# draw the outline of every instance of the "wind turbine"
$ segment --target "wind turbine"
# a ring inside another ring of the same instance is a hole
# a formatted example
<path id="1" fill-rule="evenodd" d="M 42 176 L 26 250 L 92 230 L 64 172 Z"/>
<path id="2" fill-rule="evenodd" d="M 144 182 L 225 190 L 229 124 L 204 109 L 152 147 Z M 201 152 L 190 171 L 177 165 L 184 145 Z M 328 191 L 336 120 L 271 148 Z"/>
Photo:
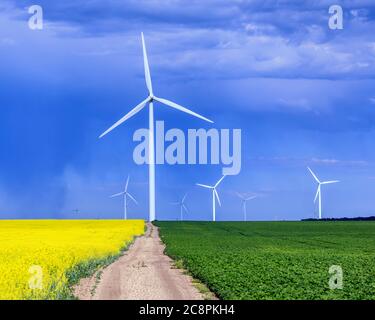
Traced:
<path id="1" fill-rule="evenodd" d="M 127 198 L 129 197 L 134 203 L 138 205 L 138 203 L 134 197 L 127 191 L 129 183 L 130 177 L 129 175 L 126 182 L 125 190 L 122 192 L 115 194 L 109 197 L 111 198 L 123 195 L 124 197 L 124 218 L 126 221 L 127 217 Z"/>
<path id="2" fill-rule="evenodd" d="M 149 221 L 154 221 L 156 217 L 155 192 L 155 142 L 155 138 L 154 105 L 154 101 L 156 101 L 167 106 L 189 114 L 208 122 L 212 123 L 214 122 L 180 105 L 168 100 L 154 96 L 149 65 L 144 37 L 143 33 L 141 33 L 143 52 L 145 76 L 146 84 L 149 96 L 133 109 L 102 134 L 99 136 L 101 138 L 145 108 L 148 103 L 149 109 L 149 142 L 148 146 L 149 150 L 149 157 L 148 161 L 149 169 Z"/>
<path id="3" fill-rule="evenodd" d="M 316 194 L 314 199 L 314 203 L 316 203 L 316 201 L 319 197 L 319 219 L 322 219 L 322 204 L 321 187 L 322 185 L 331 184 L 337 183 L 341 181 L 338 180 L 328 181 L 321 182 L 312 170 L 308 167 L 308 169 L 313 177 L 316 181 L 318 184 L 318 186 Z"/>
<path id="4" fill-rule="evenodd" d="M 171 204 L 175 205 L 179 205 L 180 207 L 180 219 L 182 222 L 183 218 L 183 212 L 185 211 L 187 213 L 189 212 L 185 204 L 185 199 L 186 201 L 187 194 L 185 194 L 181 201 L 177 202 L 174 202 Z"/>
<path id="5" fill-rule="evenodd" d="M 254 199 L 258 197 L 257 195 L 246 197 L 243 195 L 239 193 L 237 193 L 237 195 L 241 200 L 243 209 L 244 217 L 244 221 L 247 221 L 247 210 L 246 205 L 247 201 L 253 200 Z"/>
<path id="6" fill-rule="evenodd" d="M 221 205 L 221 203 L 217 190 L 216 190 L 219 185 L 225 177 L 225 175 L 213 186 L 211 186 L 197 183 L 196 185 L 204 188 L 211 189 L 212 191 L 212 202 L 213 210 L 212 208 L 213 216 L 213 221 L 216 221 L 216 198 L 220 207 Z"/>

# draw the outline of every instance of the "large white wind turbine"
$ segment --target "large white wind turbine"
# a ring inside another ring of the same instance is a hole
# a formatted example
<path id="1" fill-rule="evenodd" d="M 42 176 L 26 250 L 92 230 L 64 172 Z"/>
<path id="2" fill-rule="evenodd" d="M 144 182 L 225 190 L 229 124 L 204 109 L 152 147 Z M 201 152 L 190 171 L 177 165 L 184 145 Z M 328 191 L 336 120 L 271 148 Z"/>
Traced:
<path id="1" fill-rule="evenodd" d="M 134 197 L 127 191 L 128 189 L 130 176 L 128 176 L 125 187 L 125 190 L 122 192 L 115 194 L 109 197 L 111 197 L 111 198 L 123 195 L 124 197 L 124 218 L 126 221 L 127 217 L 127 200 L 128 196 L 135 204 L 139 204 L 138 203 Z"/>
<path id="2" fill-rule="evenodd" d="M 247 197 L 239 193 L 237 193 L 237 196 L 241 199 L 242 205 L 244 216 L 244 221 L 247 221 L 247 209 L 246 205 L 247 201 L 253 200 L 254 199 L 258 197 L 257 195 Z"/>
<path id="3" fill-rule="evenodd" d="M 331 184 L 340 182 L 339 180 L 327 181 L 321 182 L 313 171 L 308 167 L 308 169 L 313 177 L 316 181 L 318 184 L 318 186 L 316 194 L 314 199 L 314 203 L 316 203 L 316 201 L 319 197 L 319 219 L 323 218 L 322 217 L 322 204 L 321 187 L 322 185 Z"/>
<path id="4" fill-rule="evenodd" d="M 181 201 L 178 202 L 174 202 L 171 204 L 175 205 L 179 205 L 180 207 L 180 219 L 182 222 L 183 218 L 183 216 L 184 210 L 187 214 L 189 212 L 187 206 L 186 208 L 185 202 L 187 195 L 188 194 L 185 194 Z"/>
<path id="5" fill-rule="evenodd" d="M 144 63 L 146 85 L 148 90 L 149 96 L 128 113 L 100 136 L 101 138 L 142 110 L 148 103 L 149 109 L 149 159 L 148 163 L 149 167 L 149 221 L 154 221 L 156 217 L 155 206 L 155 144 L 154 101 L 156 101 L 170 107 L 189 114 L 195 117 L 199 118 L 208 122 L 212 123 L 214 122 L 188 109 L 171 101 L 154 96 L 150 72 L 146 48 L 144 37 L 141 33 L 142 40 Z"/>
<path id="6" fill-rule="evenodd" d="M 217 191 L 216 189 L 225 177 L 225 175 L 213 186 L 211 186 L 197 183 L 196 185 L 205 188 L 207 188 L 212 190 L 212 202 L 213 210 L 212 208 L 213 217 L 213 221 L 216 221 L 216 198 L 220 207 L 221 206 L 221 202 Z"/>

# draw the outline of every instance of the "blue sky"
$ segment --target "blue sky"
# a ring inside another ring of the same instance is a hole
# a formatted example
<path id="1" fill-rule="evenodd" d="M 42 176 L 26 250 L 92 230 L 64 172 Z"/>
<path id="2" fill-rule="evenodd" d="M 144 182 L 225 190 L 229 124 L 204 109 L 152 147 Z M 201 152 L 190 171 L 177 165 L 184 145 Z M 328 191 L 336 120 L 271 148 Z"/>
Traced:
<path id="1" fill-rule="evenodd" d="M 109 199 L 109 195 L 121 191 L 127 175 L 131 174 L 130 189 L 141 205 L 129 207 L 129 217 L 146 218 L 148 207 L 148 175 L 146 166 L 135 166 L 131 156 L 135 145 L 131 137 L 135 130 L 147 126 L 147 112 L 143 112 L 102 140 L 97 136 L 147 96 L 143 75 L 140 32 L 145 32 L 155 93 L 180 103 L 214 120 L 216 128 L 242 128 L 242 174 L 227 178 L 219 188 L 223 204 L 217 211 L 218 220 L 241 220 L 241 204 L 234 192 L 258 193 L 260 197 L 248 204 L 248 217 L 255 220 L 294 219 L 312 217 L 315 209 L 313 202 L 316 186 L 305 166 L 311 166 L 322 179 L 338 179 L 343 182 L 323 189 L 323 215 L 329 217 L 375 215 L 375 34 L 375 5 L 373 1 L 165 1 L 98 1 L 67 0 L 63 1 L 4 1 L 0 5 L 0 208 L 1 218 L 120 218 L 122 214 L 122 199 Z M 197 182 L 212 184 L 221 176 L 221 166 L 157 166 L 157 219 L 177 219 L 180 209 L 169 205 L 188 192 L 189 219 L 210 219 L 211 211 L 210 193 L 193 186 Z M 157 105 L 156 118 L 165 121 L 167 128 L 211 128 L 200 121 Z M 45 25 L 41 32 L 28 29 L 29 14 L 25 8 L 33 4 L 43 5 Z M 328 7 L 333 4 L 341 4 L 344 10 L 344 30 L 328 29 Z"/>

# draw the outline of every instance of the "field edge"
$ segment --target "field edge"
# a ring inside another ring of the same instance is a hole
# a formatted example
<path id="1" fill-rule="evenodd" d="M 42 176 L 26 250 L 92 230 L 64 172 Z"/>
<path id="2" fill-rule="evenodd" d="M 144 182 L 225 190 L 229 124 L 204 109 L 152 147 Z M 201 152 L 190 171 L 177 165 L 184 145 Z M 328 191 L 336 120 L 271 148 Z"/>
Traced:
<path id="1" fill-rule="evenodd" d="M 161 240 L 165 247 L 164 254 L 171 258 L 173 262 L 173 266 L 178 269 L 184 274 L 188 275 L 191 279 L 192 284 L 199 292 L 204 298 L 204 300 L 218 300 L 220 299 L 216 293 L 212 290 L 209 287 L 206 283 L 204 283 L 202 279 L 200 279 L 193 274 L 186 265 L 183 259 L 175 256 L 168 251 L 168 247 L 164 240 L 163 241 L 162 228 L 157 225 L 157 221 L 152 225 L 156 226 L 159 230 L 159 236 Z"/>

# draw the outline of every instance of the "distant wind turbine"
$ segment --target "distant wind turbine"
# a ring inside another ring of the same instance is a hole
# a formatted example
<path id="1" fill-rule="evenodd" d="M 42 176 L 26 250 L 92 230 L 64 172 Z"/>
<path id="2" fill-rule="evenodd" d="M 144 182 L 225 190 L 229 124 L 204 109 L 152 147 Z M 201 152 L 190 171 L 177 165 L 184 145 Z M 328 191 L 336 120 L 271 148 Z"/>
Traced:
<path id="1" fill-rule="evenodd" d="M 314 199 L 314 203 L 316 203 L 316 202 L 319 197 L 319 219 L 322 219 L 322 204 L 321 187 L 322 185 L 331 184 L 337 183 L 341 181 L 338 180 L 328 181 L 321 182 L 313 171 L 308 167 L 308 169 L 313 177 L 316 181 L 318 184 L 318 186 L 316 194 Z"/>
<path id="2" fill-rule="evenodd" d="M 148 60 L 145 42 L 143 33 L 141 34 L 142 40 L 145 75 L 146 85 L 148 90 L 149 96 L 128 113 L 111 127 L 99 136 L 101 138 L 126 121 L 135 115 L 148 105 L 149 105 L 149 159 L 148 163 L 149 167 L 149 221 L 154 221 L 156 217 L 155 192 L 156 192 L 155 179 L 155 137 L 154 106 L 154 100 L 167 106 L 178 110 L 184 112 L 208 122 L 212 123 L 214 122 L 182 106 L 171 101 L 154 96 Z"/>
<path id="3" fill-rule="evenodd" d="M 186 208 L 185 202 L 187 195 L 188 194 L 185 194 L 181 201 L 177 202 L 172 202 L 173 205 L 179 205 L 180 207 L 180 219 L 182 222 L 183 218 L 183 216 L 184 210 L 187 214 L 189 212 L 187 206 Z"/>
<path id="4" fill-rule="evenodd" d="M 244 221 L 247 221 L 247 209 L 246 205 L 247 201 L 253 200 L 254 199 L 258 197 L 257 195 L 246 197 L 243 195 L 239 193 L 237 193 L 237 196 L 241 199 L 242 205 L 244 216 Z"/>
<path id="5" fill-rule="evenodd" d="M 123 195 L 124 197 L 124 218 L 126 221 L 127 217 L 127 198 L 129 197 L 134 203 L 138 205 L 138 203 L 134 197 L 127 191 L 128 189 L 129 184 L 130 176 L 128 176 L 125 187 L 125 190 L 122 192 L 115 194 L 109 197 L 111 198 L 121 196 Z"/>
<path id="6" fill-rule="evenodd" d="M 220 207 L 221 205 L 221 203 L 217 190 L 216 190 L 219 185 L 225 177 L 225 175 L 213 186 L 211 186 L 197 183 L 196 185 L 204 188 L 211 189 L 212 191 L 212 202 L 213 210 L 212 208 L 213 217 L 213 221 L 216 221 L 216 198 Z"/>

